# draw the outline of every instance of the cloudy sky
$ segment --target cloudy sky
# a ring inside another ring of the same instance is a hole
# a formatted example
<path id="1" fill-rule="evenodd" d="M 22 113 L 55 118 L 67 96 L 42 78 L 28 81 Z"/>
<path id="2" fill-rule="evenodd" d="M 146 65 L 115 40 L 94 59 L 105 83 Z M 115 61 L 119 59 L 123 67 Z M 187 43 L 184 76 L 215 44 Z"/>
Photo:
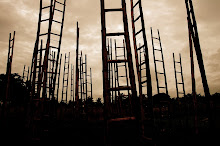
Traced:
<path id="1" fill-rule="evenodd" d="M 184 0 L 142 0 L 149 51 L 153 90 L 153 94 L 156 94 L 156 84 L 153 60 L 153 56 L 150 32 L 150 27 L 153 27 L 153 31 L 159 29 L 164 53 L 165 64 L 167 76 L 169 93 L 172 98 L 176 96 L 175 82 L 174 73 L 172 53 L 174 52 L 178 61 L 178 54 L 181 53 L 182 57 L 184 78 L 186 91 L 187 93 L 191 92 L 190 64 L 188 36 L 185 2 Z M 88 62 L 88 67 L 91 67 L 93 72 L 93 88 L 95 98 L 102 97 L 102 71 L 101 48 L 101 33 L 100 0 L 67 0 L 62 46 L 61 53 L 66 53 L 71 52 L 71 63 L 75 65 L 76 31 L 76 22 L 79 21 L 80 33 L 80 50 L 82 50 L 84 54 L 87 54 Z M 0 49 L 1 53 L 0 64 L 0 73 L 5 73 L 6 69 L 6 65 L 9 33 L 13 33 L 14 29 L 16 32 L 16 37 L 13 62 L 12 72 L 22 74 L 24 65 L 30 66 L 31 62 L 32 54 L 36 37 L 38 19 L 39 7 L 39 0 L 0 0 Z M 220 5 L 220 0 L 193 0 L 195 14 L 196 16 L 201 46 L 207 78 L 211 94 L 216 92 L 220 92 L 220 35 L 219 31 L 220 25 L 220 21 L 219 17 L 220 11 L 219 7 Z M 117 14 L 107 15 L 107 30 L 113 32 L 123 27 L 121 25 L 122 18 Z M 196 68 L 196 86 L 198 94 L 199 93 L 204 95 L 197 63 L 195 59 Z M 120 7 L 120 0 L 106 0 L 106 8 L 116 8 Z M 131 29 L 130 16 L 130 1 L 126 0 L 127 4 L 127 10 L 129 21 L 129 26 Z M 130 36 L 132 36 L 132 32 L 130 28 Z M 131 40 L 131 45 L 133 49 L 132 38 Z"/>

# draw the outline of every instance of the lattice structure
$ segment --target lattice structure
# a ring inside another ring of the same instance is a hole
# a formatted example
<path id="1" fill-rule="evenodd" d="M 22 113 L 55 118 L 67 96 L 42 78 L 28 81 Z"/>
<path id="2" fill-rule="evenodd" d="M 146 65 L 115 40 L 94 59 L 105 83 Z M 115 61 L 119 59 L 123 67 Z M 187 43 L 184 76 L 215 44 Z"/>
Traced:
<path id="1" fill-rule="evenodd" d="M 69 75 L 69 70 L 70 56 L 70 51 L 67 57 L 67 54 L 65 54 L 64 68 L 63 75 L 63 82 L 62 93 L 62 97 L 61 102 L 63 102 L 67 104 L 68 102 L 68 89 Z"/>
<path id="2" fill-rule="evenodd" d="M 161 93 L 162 88 L 163 89 L 165 89 L 165 93 L 168 94 L 168 90 L 167 83 L 165 67 L 163 52 L 162 45 L 161 41 L 160 36 L 159 30 L 157 30 L 158 34 L 158 37 L 154 37 L 153 35 L 153 31 L 151 27 L 151 33 L 152 43 L 154 63 L 155 67 L 155 71 L 157 86 L 157 90 L 158 94 Z M 162 76 L 163 77 L 164 85 L 161 86 L 159 80 L 159 78 Z M 158 71 L 160 66 L 162 66 L 162 70 Z M 159 54 L 155 53 L 158 52 Z"/>
<path id="3" fill-rule="evenodd" d="M 179 61 L 175 61 L 175 56 L 173 52 L 174 71 L 175 75 L 176 88 L 177 94 L 177 98 L 181 97 L 180 96 L 180 95 L 185 96 L 185 88 L 184 83 L 183 72 L 182 67 L 181 54 L 179 54 Z M 180 92 L 179 86 L 177 85 L 182 85 L 182 89 L 181 91 L 183 92 Z M 181 78 L 181 79 L 178 78 L 178 74 L 180 74 Z M 179 68 L 180 69 L 177 69 L 177 65 Z"/>

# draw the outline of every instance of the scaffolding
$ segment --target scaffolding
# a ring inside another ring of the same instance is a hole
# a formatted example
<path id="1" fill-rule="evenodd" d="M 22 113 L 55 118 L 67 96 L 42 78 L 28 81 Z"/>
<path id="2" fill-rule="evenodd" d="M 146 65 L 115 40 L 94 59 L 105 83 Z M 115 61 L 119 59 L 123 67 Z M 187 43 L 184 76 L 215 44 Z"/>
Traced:
<path id="1" fill-rule="evenodd" d="M 153 35 L 153 31 L 151 27 L 151 36 L 152 42 L 153 54 L 155 69 L 156 80 L 157 86 L 157 90 L 158 94 L 161 93 L 162 88 L 163 89 L 165 89 L 165 92 L 168 96 L 168 92 L 167 81 L 165 67 L 163 52 L 161 40 L 159 30 L 157 30 L 158 34 L 158 37 L 154 37 Z M 163 78 L 164 84 L 163 86 L 160 85 L 159 78 L 162 74 Z M 162 65 L 162 70 L 158 71 L 160 66 Z M 159 52 L 159 54 L 155 53 L 158 52 Z"/>

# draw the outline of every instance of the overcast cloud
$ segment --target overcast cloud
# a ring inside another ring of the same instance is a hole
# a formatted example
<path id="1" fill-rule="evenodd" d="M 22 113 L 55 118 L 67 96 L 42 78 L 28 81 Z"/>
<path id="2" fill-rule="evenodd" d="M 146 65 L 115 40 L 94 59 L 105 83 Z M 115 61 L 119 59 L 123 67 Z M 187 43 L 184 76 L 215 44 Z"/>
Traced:
<path id="1" fill-rule="evenodd" d="M 150 31 L 151 26 L 154 30 L 159 29 L 161 37 L 164 54 L 168 83 L 169 94 L 174 98 L 176 95 L 175 84 L 172 53 L 174 52 L 178 61 L 178 54 L 181 53 L 182 57 L 184 78 L 187 93 L 191 92 L 190 63 L 189 53 L 188 32 L 187 27 L 185 1 L 183 0 L 142 0 L 148 43 L 152 78 L 153 90 L 153 94 L 156 94 L 156 85 Z M 101 43 L 100 0 L 67 0 L 62 46 L 61 53 L 71 52 L 71 63 L 75 64 L 76 28 L 76 22 L 79 21 L 80 33 L 80 50 L 82 50 L 84 54 L 87 54 L 88 62 L 88 67 L 91 67 L 93 72 L 93 82 L 94 96 L 95 98 L 102 97 L 102 71 L 101 48 Z M 8 40 L 10 32 L 16 31 L 16 37 L 13 64 L 12 72 L 22 74 L 24 65 L 30 66 L 31 62 L 32 54 L 36 37 L 39 8 L 39 0 L 0 0 L 0 49 L 1 53 L 0 64 L 0 73 L 5 73 L 6 69 L 6 63 L 8 47 Z M 216 92 L 220 92 L 220 35 L 219 31 L 220 23 L 219 15 L 220 13 L 220 0 L 193 0 L 194 8 L 197 21 L 201 47 L 209 86 L 211 94 Z M 115 31 L 121 28 L 120 26 L 121 22 L 116 19 L 121 15 L 108 15 L 107 30 L 113 29 Z M 203 90 L 197 63 L 195 59 L 196 69 L 196 78 L 197 92 L 203 94 Z M 106 7 L 116 8 L 120 6 L 120 0 L 106 0 Z M 127 4 L 127 11 L 129 19 L 129 27 L 131 28 L 130 18 L 130 1 L 126 0 Z M 130 36 L 132 33 L 131 29 L 130 30 Z"/>

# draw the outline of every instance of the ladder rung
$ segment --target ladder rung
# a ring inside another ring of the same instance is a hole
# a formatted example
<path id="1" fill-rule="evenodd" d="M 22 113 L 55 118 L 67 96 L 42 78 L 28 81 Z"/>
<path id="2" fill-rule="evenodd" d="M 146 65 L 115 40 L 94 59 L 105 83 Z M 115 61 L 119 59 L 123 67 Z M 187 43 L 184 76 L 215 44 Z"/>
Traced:
<path id="1" fill-rule="evenodd" d="M 58 36 L 61 36 L 59 34 L 53 33 L 51 31 L 51 34 Z"/>
<path id="2" fill-rule="evenodd" d="M 157 72 L 157 74 L 163 74 L 165 73 Z"/>
<path id="3" fill-rule="evenodd" d="M 163 51 L 160 49 L 153 49 L 157 51 Z"/>
<path id="4" fill-rule="evenodd" d="M 39 36 L 47 35 L 49 33 L 43 33 L 45 34 L 40 34 Z"/>
<path id="5" fill-rule="evenodd" d="M 119 86 L 121 87 L 111 88 L 108 90 L 113 91 L 126 90 L 131 90 L 132 89 L 131 86 Z"/>
<path id="6" fill-rule="evenodd" d="M 158 62 L 164 62 L 161 60 L 154 60 Z"/>
<path id="7" fill-rule="evenodd" d="M 179 84 L 185 84 L 183 83 L 176 83 Z"/>
<path id="8" fill-rule="evenodd" d="M 143 45 L 136 50 L 139 50 L 145 46 L 146 45 Z"/>
<path id="9" fill-rule="evenodd" d="M 141 16 L 140 15 L 133 21 L 135 22 L 139 19 L 140 19 Z"/>
<path id="10" fill-rule="evenodd" d="M 167 88 L 165 87 L 157 87 L 160 88 Z"/>
<path id="11" fill-rule="evenodd" d="M 117 76 L 120 77 L 127 77 L 125 76 Z"/>
<path id="12" fill-rule="evenodd" d="M 118 55 L 120 56 L 115 56 L 118 57 L 124 57 L 124 55 Z"/>
<path id="13" fill-rule="evenodd" d="M 125 59 L 123 60 L 109 60 L 106 62 L 111 63 L 120 63 L 127 62 L 129 61 Z"/>
<path id="14" fill-rule="evenodd" d="M 138 0 L 134 6 L 132 7 L 134 8 L 138 5 L 139 1 L 140 0 Z"/>
<path id="15" fill-rule="evenodd" d="M 181 72 L 177 72 L 175 73 L 180 73 L 181 75 Z"/>
<path id="16" fill-rule="evenodd" d="M 123 9 L 122 8 L 118 8 L 116 9 L 104 9 L 105 12 L 112 12 L 123 11 Z"/>
<path id="17" fill-rule="evenodd" d="M 61 22 L 54 20 L 52 21 L 58 23 L 63 24 Z"/>
<path id="18" fill-rule="evenodd" d="M 125 35 L 125 33 L 121 32 L 117 33 L 106 33 L 106 36 L 116 36 Z"/>
<path id="19" fill-rule="evenodd" d="M 50 6 L 46 6 L 42 8 L 42 10 L 48 8 L 52 7 Z"/>
<path id="20" fill-rule="evenodd" d="M 142 30 L 143 29 L 139 30 L 136 34 L 135 32 L 135 36 L 139 34 Z"/>
<path id="21" fill-rule="evenodd" d="M 143 62 L 139 65 L 141 66 L 147 63 L 145 62 Z"/>
<path id="22" fill-rule="evenodd" d="M 52 46 L 49 47 L 56 49 L 60 49 L 59 48 Z"/>
<path id="23" fill-rule="evenodd" d="M 118 48 L 125 48 L 123 47 L 115 47 Z"/>
<path id="24" fill-rule="evenodd" d="M 45 20 L 41 20 L 41 22 L 48 21 L 50 20 L 48 19 L 43 19 Z"/>
<path id="25" fill-rule="evenodd" d="M 47 49 L 45 48 L 46 49 L 42 49 L 38 50 L 39 52 Z"/>
<path id="26" fill-rule="evenodd" d="M 55 8 L 54 10 L 58 11 L 62 13 L 63 11 L 60 10 Z"/>
<path id="27" fill-rule="evenodd" d="M 58 1 L 55 2 L 62 5 L 64 5 L 64 4 Z"/>
<path id="28" fill-rule="evenodd" d="M 177 93 L 181 94 L 183 94 L 185 93 L 179 92 Z"/>
<path id="29" fill-rule="evenodd" d="M 147 68 L 143 68 L 142 70 L 141 68 L 141 71 L 146 69 Z"/>
<path id="30" fill-rule="evenodd" d="M 142 82 L 140 83 L 143 84 L 147 82 L 147 80 L 146 80 Z"/>

